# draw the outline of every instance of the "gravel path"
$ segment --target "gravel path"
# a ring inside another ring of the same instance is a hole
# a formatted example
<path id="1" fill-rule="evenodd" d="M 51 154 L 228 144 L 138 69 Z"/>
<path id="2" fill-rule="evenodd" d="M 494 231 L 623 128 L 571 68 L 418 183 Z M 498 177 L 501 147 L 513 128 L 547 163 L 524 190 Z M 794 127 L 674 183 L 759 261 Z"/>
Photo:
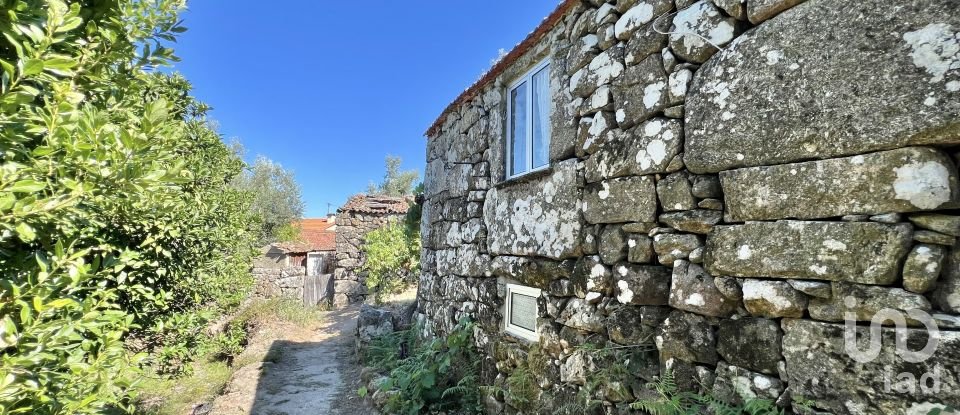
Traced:
<path id="1" fill-rule="evenodd" d="M 359 370 L 353 348 L 358 306 L 324 313 L 322 326 L 316 330 L 287 326 L 266 330 L 255 337 L 248 349 L 252 353 L 269 349 L 263 359 L 237 370 L 224 393 L 213 402 L 211 414 L 236 415 L 302 415 L 332 414 L 373 415 L 377 413 L 369 404 L 355 395 L 359 382 Z"/>

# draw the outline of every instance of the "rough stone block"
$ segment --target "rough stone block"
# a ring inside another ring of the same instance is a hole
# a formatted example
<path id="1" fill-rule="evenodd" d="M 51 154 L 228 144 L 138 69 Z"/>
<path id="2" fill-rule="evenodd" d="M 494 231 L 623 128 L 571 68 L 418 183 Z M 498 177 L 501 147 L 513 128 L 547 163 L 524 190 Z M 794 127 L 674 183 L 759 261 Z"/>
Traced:
<path id="1" fill-rule="evenodd" d="M 477 245 L 472 244 L 468 245 L 463 245 L 455 248 L 440 250 L 436 251 L 437 270 L 440 275 L 450 275 L 480 277 L 484 275 L 486 271 L 486 267 L 489 262 L 489 256 L 480 253 Z"/>
<path id="2" fill-rule="evenodd" d="M 658 234 L 654 236 L 654 249 L 658 256 L 658 260 L 661 264 L 668 265 L 672 265 L 676 260 L 688 258 L 691 252 L 703 246 L 702 238 L 696 235 L 666 233 L 664 234 Z"/>
<path id="3" fill-rule="evenodd" d="M 830 299 L 832 296 L 832 291 L 831 284 L 826 282 L 818 281 L 794 280 L 792 279 L 787 281 L 794 289 L 808 295 L 808 296 L 825 299 Z"/>
<path id="4" fill-rule="evenodd" d="M 560 378 L 561 382 L 582 385 L 586 382 L 587 375 L 595 369 L 593 357 L 586 351 L 578 350 L 565 360 L 560 369 Z"/>
<path id="5" fill-rule="evenodd" d="M 723 202 L 717 199 L 709 198 L 711 199 L 704 199 L 700 201 L 697 205 L 699 208 L 722 211 L 724 206 Z"/>
<path id="6" fill-rule="evenodd" d="M 793 394 L 814 401 L 817 408 L 839 414 L 903 414 L 912 413 L 925 414 L 944 403 L 960 408 L 960 332 L 941 332 L 939 344 L 931 357 L 915 363 L 906 361 L 899 355 L 895 347 L 897 330 L 890 328 L 881 329 L 879 338 L 873 338 L 882 345 L 875 356 L 867 353 L 868 344 L 867 339 L 871 339 L 870 327 L 856 326 L 857 350 L 853 356 L 845 349 L 845 325 L 786 319 L 782 322 L 787 381 Z M 929 333 L 921 329 L 905 329 L 902 334 L 909 351 L 917 352 L 927 344 Z M 937 391 L 930 388 L 933 374 L 940 383 Z M 920 388 L 921 379 L 927 379 L 926 388 Z"/>
<path id="7" fill-rule="evenodd" d="M 670 289 L 669 304 L 674 308 L 714 317 L 728 317 L 736 311 L 738 303 L 727 298 L 720 292 L 715 283 L 714 278 L 698 265 L 681 260 L 675 263 L 672 275 L 672 281 Z"/>
<path id="8" fill-rule="evenodd" d="M 707 238 L 704 263 L 710 274 L 762 278 L 789 278 L 854 282 L 881 285 L 891 284 L 898 278 L 899 265 L 908 252 L 910 244 L 911 226 L 907 224 L 893 225 L 870 222 L 819 222 L 781 221 L 770 223 L 752 223 L 728 226 L 716 226 Z"/>
<path id="9" fill-rule="evenodd" d="M 668 370 L 674 375 L 678 390 L 698 393 L 703 394 L 710 393 L 715 379 L 714 369 L 707 366 L 694 364 L 678 358 L 671 357 L 666 359 L 661 355 L 660 373 L 664 373 Z M 660 395 L 655 391 L 643 391 L 651 394 L 654 399 L 658 398 Z"/>
<path id="10" fill-rule="evenodd" d="M 604 265 L 598 256 L 588 256 L 580 258 L 576 261 L 571 279 L 575 294 L 579 297 L 584 298 L 589 298 L 591 303 L 595 303 L 599 296 L 609 294 L 612 290 L 612 280 L 610 268 Z"/>
<path id="11" fill-rule="evenodd" d="M 913 234 L 913 240 L 920 243 L 927 244 L 933 244 L 951 247 L 956 244 L 956 237 L 953 236 L 927 230 L 916 230 Z"/>
<path id="12" fill-rule="evenodd" d="M 582 118 L 578 125 L 576 148 L 577 155 L 582 155 L 595 153 L 607 143 L 618 141 L 617 138 L 623 135 L 623 132 L 617 128 L 613 113 L 608 111 L 601 111 L 596 113 L 591 118 L 589 116 Z"/>
<path id="13" fill-rule="evenodd" d="M 600 52 L 598 45 L 598 37 L 593 34 L 589 34 L 578 39 L 569 50 L 567 59 L 568 71 L 578 71 L 591 62 Z"/>
<path id="14" fill-rule="evenodd" d="M 700 198 L 722 198 L 723 194 L 720 180 L 718 176 L 712 175 L 693 175 L 690 179 L 692 183 L 692 192 L 695 197 Z"/>
<path id="15" fill-rule="evenodd" d="M 622 75 L 624 71 L 624 66 L 622 62 L 622 49 L 617 47 L 613 47 L 594 57 L 586 67 L 580 69 L 571 76 L 570 85 L 570 92 L 576 96 L 583 98 L 587 98 L 600 86 L 607 85 Z"/>
<path id="16" fill-rule="evenodd" d="M 841 216 L 851 214 L 878 214 L 888 212 L 905 212 L 934 209 L 955 205 L 960 199 L 956 167 L 947 154 L 935 149 L 922 147 L 906 148 L 850 157 L 771 166 L 744 168 L 720 173 L 726 203 L 731 221 L 769 220 L 787 218 L 810 219 Z"/>
<path id="17" fill-rule="evenodd" d="M 674 6 L 670 0 L 643 0 L 623 13 L 617 21 L 615 27 L 615 34 L 618 39 L 623 40 L 628 40 L 635 31 L 644 27 L 648 24 L 653 21 L 653 19 L 670 10 Z"/>
<path id="18" fill-rule="evenodd" d="M 644 28 L 634 31 L 624 48 L 624 61 L 627 66 L 638 64 L 652 54 L 659 53 L 667 47 L 668 35 L 656 31 L 652 23 Z M 669 72 L 670 68 L 665 62 L 664 69 Z"/>
<path id="19" fill-rule="evenodd" d="M 716 172 L 738 167 L 780 164 L 808 159 L 860 154 L 912 145 L 960 143 L 960 72 L 944 70 L 946 62 L 956 62 L 955 42 L 960 20 L 957 3 L 943 0 L 924 0 L 892 6 L 888 0 L 865 0 L 853 2 L 835 1 L 807 1 L 750 31 L 700 68 L 687 97 L 685 164 L 695 173 Z M 752 4 L 782 3 L 775 0 Z"/>
<path id="20" fill-rule="evenodd" d="M 601 232 L 598 248 L 599 254 L 605 264 L 611 265 L 626 259 L 627 253 L 627 246 L 626 235 L 622 230 L 620 226 L 614 225 L 606 225 Z"/>
<path id="21" fill-rule="evenodd" d="M 590 304 L 585 300 L 577 298 L 572 298 L 567 303 L 557 322 L 571 328 L 593 332 L 604 332 L 606 328 L 604 318 L 595 305 Z"/>
<path id="22" fill-rule="evenodd" d="M 678 359 L 687 362 L 695 362 L 715 365 L 718 360 L 716 349 L 716 340 L 711 326 L 706 318 L 696 314 L 675 310 L 669 316 L 663 323 L 660 331 L 655 338 L 655 342 L 660 354 L 661 360 Z"/>
<path id="23" fill-rule="evenodd" d="M 696 201 L 692 194 L 692 188 L 685 172 L 678 172 L 670 175 L 658 181 L 656 186 L 659 199 L 664 211 L 677 211 L 694 209 L 696 206 Z"/>
<path id="24" fill-rule="evenodd" d="M 903 271 L 903 285 L 906 290 L 917 293 L 924 293 L 928 291 L 932 288 L 940 274 L 947 254 L 946 247 L 938 245 L 919 244 L 914 246 L 904 262 Z"/>
<path id="25" fill-rule="evenodd" d="M 576 159 L 557 163 L 551 175 L 534 180 L 489 190 L 484 205 L 484 223 L 487 229 L 487 249 L 491 254 L 506 255 L 533 255 L 559 259 L 576 256 L 581 246 L 580 192 L 577 187 Z"/>
<path id="26" fill-rule="evenodd" d="M 627 236 L 628 253 L 627 258 L 629 262 L 638 263 L 647 263 L 651 262 L 653 255 L 652 240 L 649 236 L 637 234 L 631 234 Z"/>
<path id="27" fill-rule="evenodd" d="M 744 306 L 751 315 L 770 318 L 778 318 L 783 317 L 798 318 L 802 317 L 809 301 L 804 294 L 793 288 L 787 281 L 777 281 L 748 279 L 743 282 L 742 289 Z"/>
<path id="28" fill-rule="evenodd" d="M 943 274 L 935 290 L 932 295 L 932 300 L 940 310 L 956 314 L 960 314 L 960 248 L 954 247 L 947 258 Z"/>
<path id="29" fill-rule="evenodd" d="M 819 320 L 837 322 L 843 321 L 848 317 L 852 317 L 859 321 L 871 321 L 882 309 L 888 309 L 903 313 L 905 318 L 907 310 L 918 310 L 927 311 L 931 310 L 931 303 L 920 294 L 912 293 L 899 288 L 893 288 L 834 282 L 832 286 L 832 296 L 828 299 L 812 298 L 808 306 L 810 317 Z M 907 324 L 916 325 L 921 323 L 911 318 L 906 318 Z M 891 320 L 883 324 L 894 324 Z"/>
<path id="30" fill-rule="evenodd" d="M 601 26 L 598 31 L 599 42 L 599 46 L 601 50 L 606 50 L 613 46 L 617 41 L 615 34 L 615 22 L 609 22 Z"/>
<path id="31" fill-rule="evenodd" d="M 652 54 L 633 66 L 628 66 L 621 77 L 614 84 L 614 98 L 616 110 L 616 120 L 622 128 L 629 128 L 652 117 L 668 106 L 668 76 L 663 67 L 662 56 L 658 54 Z"/>
<path id="32" fill-rule="evenodd" d="M 644 305 L 667 305 L 669 301 L 671 278 L 671 272 L 669 268 L 649 265 L 637 265 L 622 263 L 613 267 L 614 284 L 614 292 L 618 301 L 623 304 Z"/>
<path id="33" fill-rule="evenodd" d="M 670 47 L 675 54 L 688 61 L 698 63 L 704 62 L 718 51 L 717 47 L 721 47 L 732 41 L 738 33 L 737 22 L 734 18 L 724 16 L 710 0 L 701 0 L 678 12 L 673 19 L 674 27 L 670 36 Z"/>
<path id="34" fill-rule="evenodd" d="M 743 405 L 749 401 L 759 399 L 776 401 L 784 391 L 786 386 L 779 378 L 764 375 L 721 361 L 717 366 L 712 393 L 718 399 L 734 405 Z"/>
<path id="35" fill-rule="evenodd" d="M 628 177 L 609 180 L 590 185 L 584 189 L 583 202 L 583 217 L 589 223 L 655 222 L 657 205 L 655 189 L 653 181 L 650 177 L 643 177 Z"/>
<path id="36" fill-rule="evenodd" d="M 746 5 L 746 0 L 713 0 L 714 4 L 729 15 L 739 20 L 747 20 Z"/>
<path id="37" fill-rule="evenodd" d="M 599 111 L 612 111 L 612 97 L 609 86 L 602 86 L 595 91 L 589 98 L 583 101 L 580 110 L 581 115 L 586 115 L 593 114 Z"/>
<path id="38" fill-rule="evenodd" d="M 624 306 L 618 308 L 609 314 L 607 318 L 608 335 L 613 342 L 623 345 L 631 345 L 648 344 L 652 341 L 655 330 L 653 326 L 643 324 L 643 315 L 641 307 Z"/>
<path id="39" fill-rule="evenodd" d="M 736 278 L 730 277 L 715 277 L 714 282 L 717 288 L 724 297 L 735 302 L 739 302 L 743 300 L 743 290 L 740 282 Z"/>
<path id="40" fill-rule="evenodd" d="M 591 183 L 604 179 L 633 175 L 641 175 L 666 172 L 670 162 L 680 151 L 683 138 L 682 124 L 678 121 L 662 118 L 654 118 L 613 137 L 588 158 L 585 163 L 585 179 Z"/>
<path id="41" fill-rule="evenodd" d="M 960 216 L 934 213 L 916 213 L 908 216 L 908 220 L 917 227 L 953 236 L 960 236 Z"/>
<path id="42" fill-rule="evenodd" d="M 780 13 L 807 0 L 750 0 L 747 5 L 747 14 L 750 22 L 754 24 L 758 24 Z"/>
<path id="43" fill-rule="evenodd" d="M 525 285 L 545 289 L 552 287 L 552 283 L 558 280 L 571 278 L 574 260 L 567 260 L 561 262 L 537 258 L 510 256 L 501 255 L 492 258 L 488 265 L 489 271 L 493 276 L 513 279 Z"/>
<path id="44" fill-rule="evenodd" d="M 695 209 L 676 212 L 670 212 L 662 214 L 659 218 L 660 222 L 679 231 L 701 234 L 708 234 L 712 227 L 721 221 L 723 214 L 721 211 L 713 210 Z"/>
<path id="45" fill-rule="evenodd" d="M 781 361 L 781 334 L 779 324 L 774 320 L 759 318 L 743 318 L 735 320 L 724 320 L 720 322 L 717 334 L 717 350 L 720 356 L 731 364 L 766 374 L 776 375 L 778 371 L 778 366 Z"/>

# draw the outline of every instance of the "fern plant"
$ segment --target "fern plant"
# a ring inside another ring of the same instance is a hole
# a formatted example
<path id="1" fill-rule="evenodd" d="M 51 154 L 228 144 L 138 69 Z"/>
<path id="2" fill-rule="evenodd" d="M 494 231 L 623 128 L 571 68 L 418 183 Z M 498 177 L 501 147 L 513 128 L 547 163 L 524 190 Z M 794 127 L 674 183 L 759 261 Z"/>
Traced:
<path id="1" fill-rule="evenodd" d="M 523 365 L 515 369 L 506 379 L 505 397 L 507 402 L 520 411 L 532 410 L 540 391 L 539 386 L 534 375 L 528 366 Z"/>
<path id="2" fill-rule="evenodd" d="M 570 415 L 586 414 L 602 406 L 604 401 L 607 397 L 604 393 L 606 388 L 617 383 L 626 384 L 634 377 L 627 365 L 623 351 L 628 349 L 635 350 L 642 350 L 654 347 L 647 343 L 623 346 L 602 346 L 591 343 L 586 343 L 576 347 L 577 350 L 585 352 L 596 362 L 600 362 L 587 378 L 585 383 L 574 396 L 562 403 L 557 409 L 558 413 Z"/>
<path id="3" fill-rule="evenodd" d="M 675 415 L 698 414 L 702 408 L 698 404 L 700 400 L 697 395 L 689 392 L 680 391 L 677 385 L 672 371 L 666 370 L 656 382 L 647 383 L 647 386 L 655 390 L 659 396 L 653 399 L 640 399 L 629 405 L 633 409 L 642 410 L 653 415 Z"/>
<path id="4" fill-rule="evenodd" d="M 383 336 L 374 340 L 363 358 L 381 371 L 389 373 L 387 380 L 380 385 L 380 390 L 387 394 L 384 412 L 410 415 L 442 411 L 454 411 L 467 414 L 480 412 L 480 397 L 478 383 L 480 359 L 473 344 L 473 323 L 465 319 L 443 338 L 420 339 L 414 334 L 420 332 L 419 327 Z"/>
<path id="5" fill-rule="evenodd" d="M 647 386 L 655 390 L 659 396 L 652 399 L 640 399 L 630 404 L 630 408 L 644 411 L 653 415 L 691 415 L 705 413 L 709 413 L 717 415 L 785 415 L 785 410 L 776 406 L 773 400 L 753 398 L 748 400 L 742 405 L 733 405 L 723 401 L 709 393 L 701 394 L 679 390 L 672 371 L 666 370 L 656 382 L 651 382 Z"/>

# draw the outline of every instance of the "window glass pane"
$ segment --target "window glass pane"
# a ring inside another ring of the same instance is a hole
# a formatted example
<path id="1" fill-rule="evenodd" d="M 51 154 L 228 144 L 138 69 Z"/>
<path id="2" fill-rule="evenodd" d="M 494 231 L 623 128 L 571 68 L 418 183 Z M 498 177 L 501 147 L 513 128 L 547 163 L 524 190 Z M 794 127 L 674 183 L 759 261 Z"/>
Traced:
<path id="1" fill-rule="evenodd" d="M 510 320 L 510 324 L 532 331 L 536 331 L 537 306 L 537 302 L 535 297 L 515 293 L 511 293 Z"/>
<path id="2" fill-rule="evenodd" d="M 549 76 L 549 66 L 548 65 L 532 76 L 533 104 L 533 167 L 540 167 L 548 164 L 549 152 L 550 130 L 550 99 Z"/>
<path id="3" fill-rule="evenodd" d="M 511 175 L 518 174 L 527 171 L 527 162 L 528 158 L 527 151 L 527 103 L 528 99 L 527 94 L 526 81 L 511 91 L 510 95 L 511 103 L 511 130 L 511 149 L 512 153 L 511 162 Z"/>

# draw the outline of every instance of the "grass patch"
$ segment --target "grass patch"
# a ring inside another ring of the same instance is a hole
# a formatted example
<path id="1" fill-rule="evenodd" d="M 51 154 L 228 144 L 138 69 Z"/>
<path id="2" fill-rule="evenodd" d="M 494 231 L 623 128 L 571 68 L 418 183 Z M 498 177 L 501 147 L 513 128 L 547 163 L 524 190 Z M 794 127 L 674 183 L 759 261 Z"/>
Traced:
<path id="1" fill-rule="evenodd" d="M 146 371 L 155 375 L 143 378 L 137 385 L 139 396 L 136 413 L 142 415 L 181 415 L 190 412 L 195 404 L 209 402 L 222 393 L 236 370 L 250 364 L 266 361 L 277 363 L 283 355 L 279 350 L 245 351 L 252 335 L 261 328 L 277 325 L 292 324 L 301 327 L 310 327 L 319 324 L 324 310 L 319 307 L 304 307 L 301 302 L 289 299 L 270 299 L 254 301 L 234 315 L 221 332 L 205 339 L 200 346 L 200 358 L 190 364 L 192 369 L 179 376 L 161 375 L 151 368 Z"/>
<path id="2" fill-rule="evenodd" d="M 139 386 L 139 390 L 144 391 L 136 413 L 143 415 L 160 415 L 189 414 L 195 404 L 205 402 L 222 393 L 236 368 L 223 361 L 212 361 L 204 359 L 192 363 L 193 371 L 191 375 L 177 378 L 166 377 L 156 378 L 146 378 Z"/>
<path id="3" fill-rule="evenodd" d="M 318 322 L 324 310 L 323 307 L 304 307 L 301 302 L 294 300 L 281 298 L 256 301 L 251 304 L 237 314 L 233 321 L 248 324 L 255 324 L 266 322 L 274 322 L 279 321 L 302 325 L 314 324 Z"/>

